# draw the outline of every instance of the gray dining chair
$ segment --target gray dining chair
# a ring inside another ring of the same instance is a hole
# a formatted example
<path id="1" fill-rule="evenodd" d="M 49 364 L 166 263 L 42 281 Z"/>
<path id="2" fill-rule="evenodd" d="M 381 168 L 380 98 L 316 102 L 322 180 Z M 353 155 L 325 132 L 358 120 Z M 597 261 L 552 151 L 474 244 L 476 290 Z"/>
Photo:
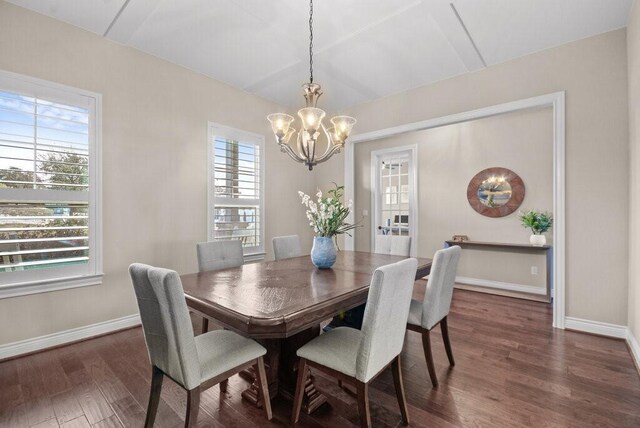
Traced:
<path id="1" fill-rule="evenodd" d="M 410 255 L 411 237 L 405 236 L 401 236 L 383 235 L 379 234 L 375 236 L 374 249 L 374 253 L 402 256 L 408 257 Z"/>
<path id="2" fill-rule="evenodd" d="M 421 333 L 425 357 L 430 378 L 434 387 L 439 386 L 435 370 L 431 347 L 430 332 L 435 326 L 440 325 L 446 353 L 451 366 L 455 366 L 448 329 L 447 318 L 450 309 L 458 264 L 461 251 L 460 246 L 453 246 L 446 249 L 439 250 L 435 253 L 423 301 L 412 299 L 408 318 L 407 329 Z"/>
<path id="3" fill-rule="evenodd" d="M 242 244 L 241 240 L 228 240 L 226 241 L 216 241 L 202 242 L 197 244 L 197 255 L 199 271 L 202 272 L 237 267 L 244 265 L 244 258 Z M 202 333 L 206 333 L 209 328 L 209 320 L 205 317 L 202 318 Z"/>
<path id="4" fill-rule="evenodd" d="M 272 415 L 263 357 L 266 353 L 266 349 L 254 341 L 227 330 L 218 330 L 194 337 L 193 331 L 180 278 L 175 271 L 153 267 L 138 263 L 130 265 L 129 270 L 137 300 L 145 339 L 152 368 L 152 382 L 145 423 L 145 427 L 153 427 L 161 394 L 163 377 L 167 376 L 187 391 L 187 409 L 184 427 L 196 426 L 201 391 L 222 382 L 232 375 L 252 366 L 256 366 L 257 379 L 263 404 L 269 421 Z"/>
<path id="5" fill-rule="evenodd" d="M 287 236 L 283 236 L 275 237 L 272 240 L 273 247 L 275 260 L 279 260 L 301 256 L 302 254 L 301 248 L 300 239 L 299 235 L 291 235 Z"/>
<path id="6" fill-rule="evenodd" d="M 410 251 L 411 237 L 402 236 L 380 235 L 376 235 L 375 242 L 374 253 L 409 257 Z M 360 328 L 362 324 L 366 303 L 355 307 L 344 312 L 341 319 L 335 317 L 331 324 L 340 325 L 356 328 Z"/>
<path id="7" fill-rule="evenodd" d="M 244 262 L 242 243 L 240 240 L 228 240 L 224 241 L 216 241 L 202 242 L 197 244 L 197 254 L 199 270 L 200 272 L 216 270 L 241 266 Z"/>
<path id="8" fill-rule="evenodd" d="M 406 325 L 417 267 L 417 259 L 408 259 L 376 269 L 371 280 L 362 330 L 345 327 L 338 327 L 313 339 L 296 352 L 299 357 L 297 381 L 292 418 L 293 424 L 298 421 L 301 407 L 308 367 L 316 368 L 336 378 L 340 381 L 356 387 L 358 407 L 361 426 L 367 427 L 371 426 L 368 396 L 368 385 L 385 369 L 391 364 L 395 387 L 403 422 L 408 425 L 409 419 L 403 384 L 400 355 L 403 345 Z"/>

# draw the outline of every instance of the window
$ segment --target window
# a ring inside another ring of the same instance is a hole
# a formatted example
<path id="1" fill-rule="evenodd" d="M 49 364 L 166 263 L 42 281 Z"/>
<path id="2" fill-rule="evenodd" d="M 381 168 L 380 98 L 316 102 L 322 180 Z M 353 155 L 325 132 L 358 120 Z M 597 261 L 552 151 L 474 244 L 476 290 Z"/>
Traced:
<path id="1" fill-rule="evenodd" d="M 59 85 L 6 72 L 0 72 L 0 298 L 99 283 L 101 275 L 100 225 L 99 216 L 98 126 L 99 96 Z"/>
<path id="2" fill-rule="evenodd" d="M 260 259 L 264 257 L 264 212 L 263 205 L 264 149 L 264 140 L 263 136 L 209 123 L 209 167 L 208 192 L 209 196 L 208 213 L 208 240 L 228 240 L 237 239 L 242 241 L 246 259 Z"/>

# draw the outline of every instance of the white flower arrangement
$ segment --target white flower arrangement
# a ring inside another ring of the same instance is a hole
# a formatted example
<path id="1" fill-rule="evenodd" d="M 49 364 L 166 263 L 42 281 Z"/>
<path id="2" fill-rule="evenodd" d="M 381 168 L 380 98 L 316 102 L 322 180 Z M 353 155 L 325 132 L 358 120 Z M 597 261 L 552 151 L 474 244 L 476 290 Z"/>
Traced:
<path id="1" fill-rule="evenodd" d="M 327 191 L 327 197 L 324 197 L 320 189 L 316 194 L 317 201 L 313 201 L 310 196 L 301 191 L 298 192 L 301 199 L 301 203 L 307 208 L 306 215 L 310 225 L 313 229 L 316 236 L 327 237 L 334 237 L 340 234 L 347 233 L 351 230 L 359 226 L 358 224 L 350 224 L 345 221 L 354 205 L 350 199 L 347 206 L 343 204 L 342 199 L 344 192 L 344 186 L 339 186 L 336 184 L 334 189 Z"/>

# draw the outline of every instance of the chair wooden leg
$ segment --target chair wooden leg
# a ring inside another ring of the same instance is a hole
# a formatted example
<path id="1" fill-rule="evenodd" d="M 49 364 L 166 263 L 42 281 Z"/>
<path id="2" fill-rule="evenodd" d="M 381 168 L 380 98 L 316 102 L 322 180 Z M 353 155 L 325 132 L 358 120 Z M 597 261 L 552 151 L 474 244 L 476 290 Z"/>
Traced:
<path id="1" fill-rule="evenodd" d="M 262 400 L 262 402 L 266 412 L 268 421 L 272 419 L 272 411 L 269 390 L 269 386 L 267 380 L 263 357 L 259 357 L 257 360 L 256 377 Z"/>
<path id="2" fill-rule="evenodd" d="M 150 393 L 145 422 L 145 428 L 149 428 L 153 427 L 158 407 L 159 402 L 161 395 L 161 391 L 164 373 L 158 368 L 153 365 L 152 372 L 152 376 Z"/>
<path id="3" fill-rule="evenodd" d="M 404 389 L 403 382 L 401 362 L 401 358 L 399 354 L 392 362 L 392 369 L 394 384 L 399 405 L 402 417 L 402 420 L 405 425 L 409 424 L 409 418 L 408 411 Z"/>
<path id="4" fill-rule="evenodd" d="M 369 384 L 357 381 L 357 398 L 359 415 L 360 423 L 361 427 L 367 428 L 371 428 L 371 423 L 369 403 L 368 389 L 368 385 Z"/>
<path id="5" fill-rule="evenodd" d="M 228 379 L 221 381 L 219 385 L 220 391 L 222 393 L 226 393 L 228 385 Z"/>
<path id="6" fill-rule="evenodd" d="M 300 358 L 298 365 L 298 370 L 296 388 L 293 404 L 292 423 L 297 423 L 299 419 L 299 415 L 301 410 L 304 392 L 304 385 L 305 387 L 307 368 L 306 361 L 304 358 Z"/>
<path id="7" fill-rule="evenodd" d="M 209 322 L 208 318 L 203 317 L 202 321 L 202 325 L 201 334 L 207 333 L 208 331 L 209 326 Z"/>
<path id="8" fill-rule="evenodd" d="M 200 398 L 200 386 L 199 386 L 187 392 L 187 411 L 185 421 L 185 428 L 195 427 L 197 423 L 197 419 L 199 410 Z"/>
<path id="9" fill-rule="evenodd" d="M 433 387 L 438 387 L 438 382 L 432 355 L 431 345 L 430 338 L 430 331 L 425 329 L 422 332 L 422 339 L 424 352 L 429 375 L 431 379 Z"/>
<path id="10" fill-rule="evenodd" d="M 448 331 L 447 317 L 445 316 L 442 320 L 440 324 L 446 353 L 451 366 L 455 366 L 455 363 L 451 347 L 450 339 Z"/>

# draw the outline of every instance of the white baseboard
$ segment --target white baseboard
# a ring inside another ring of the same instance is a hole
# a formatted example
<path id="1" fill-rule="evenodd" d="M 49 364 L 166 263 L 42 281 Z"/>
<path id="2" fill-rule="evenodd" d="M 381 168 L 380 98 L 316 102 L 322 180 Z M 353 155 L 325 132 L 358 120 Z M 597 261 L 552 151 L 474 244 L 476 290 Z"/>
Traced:
<path id="1" fill-rule="evenodd" d="M 497 281 L 474 278 L 457 276 L 455 279 L 456 283 L 469 285 L 486 287 L 491 288 L 512 291 L 546 296 L 546 288 L 520 284 L 501 282 Z"/>
<path id="2" fill-rule="evenodd" d="M 90 325 L 38 337 L 1 345 L 0 346 L 0 360 L 45 349 L 88 338 L 139 325 L 141 323 L 139 314 L 135 314 Z"/>
<path id="3" fill-rule="evenodd" d="M 623 339 L 627 339 L 628 333 L 628 328 L 625 326 L 601 322 L 569 317 L 565 317 L 565 328 L 599 335 Z"/>
<path id="4" fill-rule="evenodd" d="M 628 333 L 626 339 L 628 345 L 631 351 L 631 354 L 635 362 L 636 367 L 640 375 L 640 343 L 637 339 L 632 333 L 631 329 L 628 329 Z"/>

